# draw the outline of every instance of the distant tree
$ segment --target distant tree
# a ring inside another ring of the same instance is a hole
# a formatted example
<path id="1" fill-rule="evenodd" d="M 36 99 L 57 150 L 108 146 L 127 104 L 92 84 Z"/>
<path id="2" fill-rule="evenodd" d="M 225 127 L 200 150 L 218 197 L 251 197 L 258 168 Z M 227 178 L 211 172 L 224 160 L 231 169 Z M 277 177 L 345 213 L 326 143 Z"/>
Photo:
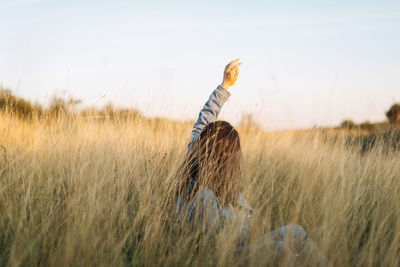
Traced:
<path id="1" fill-rule="evenodd" d="M 15 96 L 13 96 L 10 90 L 6 89 L 1 89 L 0 92 L 0 110 L 4 111 L 5 112 L 11 112 L 14 110 L 16 101 L 17 101 Z"/>
<path id="2" fill-rule="evenodd" d="M 391 124 L 400 123 L 400 103 L 396 103 L 392 105 L 390 109 L 386 112 L 386 116 Z"/>
<path id="3" fill-rule="evenodd" d="M 71 109 L 75 108 L 74 107 L 82 102 L 81 100 L 70 97 L 69 99 L 65 99 L 57 96 L 54 96 L 51 101 L 49 106 L 49 110 L 48 110 L 51 115 L 55 115 L 57 116 L 62 115 L 66 115 L 70 114 Z"/>
<path id="4" fill-rule="evenodd" d="M 51 101 L 49 107 L 49 113 L 52 115 L 59 115 L 68 113 L 68 105 L 66 101 L 62 98 L 60 97 L 54 96 Z"/>
<path id="5" fill-rule="evenodd" d="M 82 100 L 78 99 L 76 99 L 71 97 L 68 99 L 67 106 L 70 108 L 74 108 L 78 105 L 82 103 Z"/>
<path id="6" fill-rule="evenodd" d="M 43 108 L 38 104 L 33 104 L 29 101 L 22 98 L 16 96 L 12 94 L 11 90 L 2 88 L 0 88 L 0 111 L 12 114 L 25 118 L 29 118 L 35 115 L 41 115 Z"/>
<path id="7" fill-rule="evenodd" d="M 352 129 L 356 127 L 356 123 L 354 121 L 350 120 L 344 120 L 340 125 L 341 128 L 348 129 Z"/>

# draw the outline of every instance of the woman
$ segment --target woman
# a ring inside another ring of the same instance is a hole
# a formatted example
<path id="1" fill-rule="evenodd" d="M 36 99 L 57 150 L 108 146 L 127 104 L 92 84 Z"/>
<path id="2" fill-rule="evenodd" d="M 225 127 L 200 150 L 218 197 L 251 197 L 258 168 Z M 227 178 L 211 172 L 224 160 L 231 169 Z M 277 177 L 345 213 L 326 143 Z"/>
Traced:
<path id="1" fill-rule="evenodd" d="M 310 258 L 318 265 L 324 266 L 330 264 L 311 240 L 307 238 L 307 234 L 299 225 L 291 225 L 280 228 L 264 236 L 252 244 L 247 244 L 250 231 L 251 217 L 253 210 L 240 192 L 240 169 L 242 156 L 239 135 L 237 131 L 226 121 L 216 121 L 222 107 L 231 94 L 227 90 L 235 84 L 238 77 L 240 64 L 237 59 L 227 65 L 224 72 L 223 83 L 214 90 L 202 109 L 193 128 L 191 141 L 188 145 L 188 151 L 180 172 L 178 186 L 176 202 L 176 211 L 179 222 L 188 222 L 192 225 L 203 226 L 206 233 L 212 236 L 222 230 L 230 227 L 235 234 L 236 250 L 238 254 L 263 254 L 266 258 L 271 254 L 274 261 L 285 261 L 291 265 Z M 199 221 L 203 224 L 195 224 Z"/>

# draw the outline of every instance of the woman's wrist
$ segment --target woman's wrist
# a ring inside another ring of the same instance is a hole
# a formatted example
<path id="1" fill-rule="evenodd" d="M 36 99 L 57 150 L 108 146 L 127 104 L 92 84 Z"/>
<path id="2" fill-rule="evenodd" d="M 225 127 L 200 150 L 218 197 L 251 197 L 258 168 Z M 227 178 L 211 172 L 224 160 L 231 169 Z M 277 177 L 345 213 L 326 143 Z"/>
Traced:
<path id="1" fill-rule="evenodd" d="M 220 86 L 227 90 L 231 87 L 230 86 L 224 83 L 223 82 Z"/>

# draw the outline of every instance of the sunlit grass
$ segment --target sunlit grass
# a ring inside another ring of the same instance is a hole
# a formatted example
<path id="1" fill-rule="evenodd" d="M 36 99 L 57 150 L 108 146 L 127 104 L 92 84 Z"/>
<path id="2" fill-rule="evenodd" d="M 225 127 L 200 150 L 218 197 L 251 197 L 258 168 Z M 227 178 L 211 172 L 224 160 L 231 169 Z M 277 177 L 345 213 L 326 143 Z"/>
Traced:
<path id="1" fill-rule="evenodd" d="M 0 228 L 0 265 L 106 266 L 192 265 L 196 266 L 213 265 L 225 266 L 242 264 L 245 260 L 232 255 L 233 244 L 221 241 L 217 248 L 210 248 L 204 240 L 196 241 L 199 233 L 177 227 L 174 209 L 174 197 L 175 173 L 184 156 L 192 124 L 140 119 L 108 120 L 103 121 L 80 118 L 61 118 L 43 121 L 37 120 L 25 121 L 6 115 L 0 115 Z M 361 156 L 358 148 L 346 148 L 346 138 L 337 138 L 335 142 L 326 141 L 326 137 L 318 131 L 273 133 L 240 130 L 244 160 L 243 167 L 242 192 L 255 210 L 251 237 L 252 241 L 273 229 L 291 223 L 301 224 L 332 263 L 336 266 L 400 266 L 400 157 L 398 153 L 387 153 L 377 145 L 369 154 Z M 249 259 L 255 265 L 260 259 Z"/>

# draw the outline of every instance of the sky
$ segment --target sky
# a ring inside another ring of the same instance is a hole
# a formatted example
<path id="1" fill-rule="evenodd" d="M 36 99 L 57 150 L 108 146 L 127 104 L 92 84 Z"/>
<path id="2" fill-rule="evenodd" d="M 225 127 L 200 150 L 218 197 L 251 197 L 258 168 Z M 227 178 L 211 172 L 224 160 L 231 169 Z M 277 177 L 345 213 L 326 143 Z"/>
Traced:
<path id="1" fill-rule="evenodd" d="M 83 101 L 82 107 L 102 106 L 112 101 L 116 106 L 136 108 L 149 116 L 158 116 L 181 120 L 194 120 L 210 93 L 221 83 L 224 67 L 230 61 L 239 57 L 243 63 L 236 86 L 230 88 L 231 96 L 219 117 L 237 125 L 243 114 L 253 114 L 254 119 L 267 130 L 275 130 L 337 125 L 346 118 L 356 122 L 385 120 L 385 112 L 395 102 L 400 102 L 400 1 L 389 0 L 373 1 L 368 0 L 280 1 L 208 1 L 158 1 L 22 0 L 0 0 L 0 86 L 9 88 L 17 95 L 46 105 L 54 95 L 77 98 Z"/>

